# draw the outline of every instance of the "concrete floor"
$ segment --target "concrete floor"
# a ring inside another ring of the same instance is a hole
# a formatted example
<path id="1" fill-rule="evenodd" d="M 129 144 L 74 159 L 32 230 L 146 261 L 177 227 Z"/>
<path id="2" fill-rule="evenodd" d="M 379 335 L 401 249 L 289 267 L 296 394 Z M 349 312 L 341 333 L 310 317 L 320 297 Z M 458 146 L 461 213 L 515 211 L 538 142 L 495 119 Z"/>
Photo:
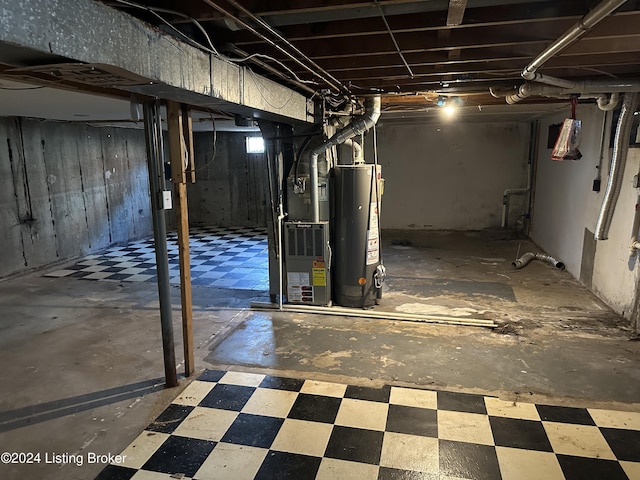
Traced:
<path id="1" fill-rule="evenodd" d="M 517 272 L 510 265 L 517 252 L 537 251 L 534 245 L 520 240 L 500 240 L 481 234 L 406 232 L 386 232 L 383 251 L 389 277 L 382 304 L 376 310 L 495 319 L 502 326 L 493 329 L 249 310 L 250 301 L 268 299 L 261 292 L 194 287 L 194 329 L 197 369 L 220 368 L 349 382 L 362 385 L 389 383 L 498 395 L 502 398 L 640 411 L 640 343 L 629 340 L 632 333 L 625 322 L 568 275 L 538 261 Z M 0 400 L 0 443 L 2 451 L 44 453 L 118 453 L 149 424 L 188 383 L 164 390 L 157 293 L 154 285 L 64 278 L 43 278 L 42 272 L 0 282 L 1 329 L 0 349 L 2 396 Z M 0 465 L 0 478 L 93 479 L 104 465 L 39 465 Z M 175 336 L 180 340 L 179 290 L 173 287 Z M 177 357 L 182 358 L 180 343 L 175 344 Z"/>

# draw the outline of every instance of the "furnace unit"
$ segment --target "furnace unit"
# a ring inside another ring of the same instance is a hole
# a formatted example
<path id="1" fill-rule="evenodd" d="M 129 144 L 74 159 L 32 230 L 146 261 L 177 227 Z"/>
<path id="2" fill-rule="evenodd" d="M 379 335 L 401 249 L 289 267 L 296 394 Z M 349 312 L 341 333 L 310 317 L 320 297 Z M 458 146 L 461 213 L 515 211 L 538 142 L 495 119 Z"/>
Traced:
<path id="1" fill-rule="evenodd" d="M 331 304 L 331 283 L 329 233 L 328 222 L 284 222 L 286 282 L 287 301 L 291 303 L 326 306 Z"/>

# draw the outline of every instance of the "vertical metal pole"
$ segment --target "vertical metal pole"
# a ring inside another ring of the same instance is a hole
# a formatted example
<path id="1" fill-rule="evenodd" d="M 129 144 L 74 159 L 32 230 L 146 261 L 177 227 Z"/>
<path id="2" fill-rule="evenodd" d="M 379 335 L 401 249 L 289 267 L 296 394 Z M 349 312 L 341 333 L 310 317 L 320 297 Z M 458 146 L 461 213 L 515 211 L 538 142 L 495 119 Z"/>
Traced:
<path id="1" fill-rule="evenodd" d="M 144 103 L 144 119 L 150 189 L 155 246 L 156 264 L 164 361 L 166 385 L 170 387 L 178 386 L 176 366 L 172 318 L 166 235 L 166 228 L 162 197 L 164 182 L 162 135 L 162 127 L 157 103 Z"/>

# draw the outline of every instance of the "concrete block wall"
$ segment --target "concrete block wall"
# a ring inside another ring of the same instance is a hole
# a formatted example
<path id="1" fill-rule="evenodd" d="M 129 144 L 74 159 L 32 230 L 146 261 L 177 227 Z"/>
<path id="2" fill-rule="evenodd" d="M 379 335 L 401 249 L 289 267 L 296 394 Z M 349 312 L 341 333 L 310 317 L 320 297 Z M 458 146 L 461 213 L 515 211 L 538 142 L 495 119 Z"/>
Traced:
<path id="1" fill-rule="evenodd" d="M 236 132 L 218 132 L 216 136 L 215 156 L 212 160 L 213 148 L 213 134 L 209 132 L 196 132 L 194 136 L 194 142 L 196 173 L 196 184 L 188 184 L 189 221 L 191 225 L 246 226 L 265 226 L 267 219 L 267 197 L 268 187 L 267 164 L 264 154 L 246 154 L 246 136 L 260 134 Z"/>
<path id="2" fill-rule="evenodd" d="M 3 258 L 0 267 L 0 277 L 40 267 L 100 250 L 110 245 L 148 236 L 152 234 L 146 153 L 143 130 L 115 128 L 97 128 L 82 124 L 46 121 L 13 117 L 0 117 L 0 249 Z"/>
<path id="3" fill-rule="evenodd" d="M 379 161 L 385 181 L 381 220 L 382 227 L 388 229 L 465 230 L 479 230 L 490 227 L 499 227 L 501 223 L 503 191 L 508 188 L 526 187 L 530 126 L 526 123 L 486 123 L 461 121 L 432 123 L 396 123 L 383 117 L 377 130 Z M 524 196 L 513 197 L 509 222 L 511 226 L 523 212 Z M 370 133 L 366 153 L 366 162 L 373 162 Z"/>
<path id="4" fill-rule="evenodd" d="M 551 149 L 547 148 L 547 134 L 549 125 L 560 123 L 570 111 L 542 120 L 532 230 L 532 239 L 546 251 L 562 260 L 571 274 L 580 280 L 618 313 L 631 319 L 638 278 L 638 255 L 629 255 L 629 247 L 633 228 L 634 214 L 640 191 L 633 186 L 633 178 L 640 170 L 640 148 L 629 149 L 621 191 L 607 240 L 595 241 L 593 237 L 608 177 L 611 149 L 606 141 L 602 171 L 602 184 L 600 192 L 594 192 L 592 186 L 598 170 L 604 114 L 596 106 L 578 105 L 576 117 L 582 121 L 582 140 L 579 148 L 583 156 L 581 160 L 557 162 L 550 159 Z M 604 128 L 607 133 L 611 131 L 610 121 Z"/>

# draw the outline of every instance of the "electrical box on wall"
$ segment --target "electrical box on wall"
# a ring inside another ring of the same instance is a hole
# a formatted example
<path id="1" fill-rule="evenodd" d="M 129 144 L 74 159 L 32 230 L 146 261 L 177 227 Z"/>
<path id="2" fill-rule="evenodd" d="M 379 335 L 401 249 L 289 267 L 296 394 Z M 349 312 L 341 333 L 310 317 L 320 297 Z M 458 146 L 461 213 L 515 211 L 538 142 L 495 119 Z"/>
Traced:
<path id="1" fill-rule="evenodd" d="M 327 306 L 331 304 L 331 287 L 329 233 L 328 222 L 285 222 L 285 255 L 287 294 L 287 299 L 289 303 Z"/>
<path id="2" fill-rule="evenodd" d="M 160 205 L 161 209 L 166 210 L 171 210 L 172 208 L 172 195 L 171 191 L 162 191 L 160 195 Z"/>

